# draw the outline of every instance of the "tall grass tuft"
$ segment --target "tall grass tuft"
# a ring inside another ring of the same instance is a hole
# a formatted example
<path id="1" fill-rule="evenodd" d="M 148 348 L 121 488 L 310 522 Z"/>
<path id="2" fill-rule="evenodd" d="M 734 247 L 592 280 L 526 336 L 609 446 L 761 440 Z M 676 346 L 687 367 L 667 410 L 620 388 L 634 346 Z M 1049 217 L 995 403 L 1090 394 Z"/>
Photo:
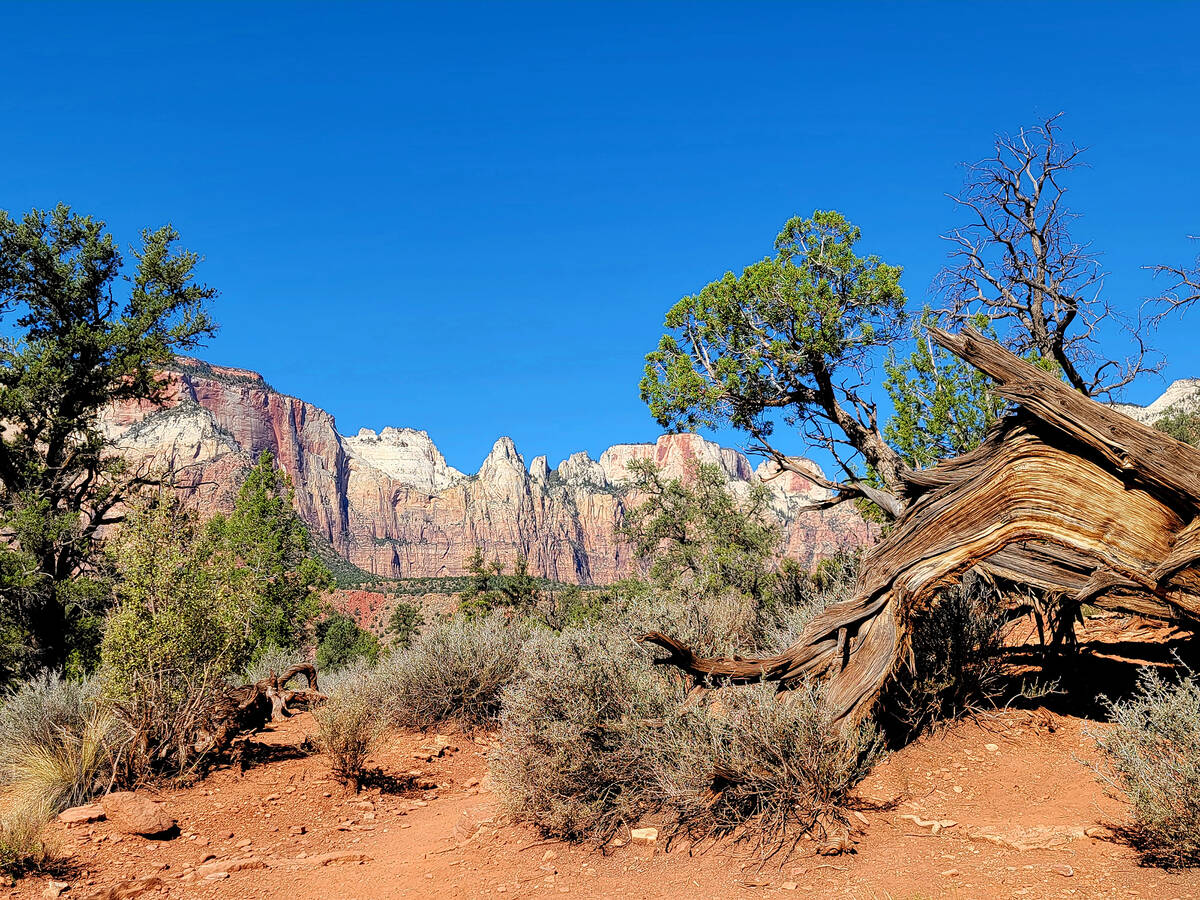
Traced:
<path id="1" fill-rule="evenodd" d="M 53 674 L 28 681 L 9 696 L 0 710 L 0 777 L 9 788 L 14 809 L 32 811 L 44 809 L 48 816 L 70 806 L 80 804 L 107 788 L 113 775 L 115 754 L 120 731 L 115 717 L 107 707 L 97 701 L 95 685 L 89 682 L 69 682 Z"/>

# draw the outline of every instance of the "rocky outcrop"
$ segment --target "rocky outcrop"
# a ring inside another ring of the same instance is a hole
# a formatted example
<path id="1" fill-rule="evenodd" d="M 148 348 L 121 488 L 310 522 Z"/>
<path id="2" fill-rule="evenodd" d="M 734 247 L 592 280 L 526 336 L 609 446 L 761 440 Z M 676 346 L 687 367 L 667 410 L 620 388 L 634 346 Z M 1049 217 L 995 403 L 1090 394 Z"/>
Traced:
<path id="1" fill-rule="evenodd" d="M 1123 403 L 1114 403 L 1112 407 L 1143 424 L 1154 426 L 1161 419 L 1170 413 L 1179 412 L 1200 412 L 1200 379 L 1176 379 L 1156 400 L 1145 406 Z"/>
<path id="2" fill-rule="evenodd" d="M 596 460 L 577 452 L 552 469 L 543 455 L 527 464 L 509 437 L 498 439 L 474 476 L 451 468 L 425 432 L 405 428 L 365 429 L 352 436 L 340 436 L 330 413 L 276 391 L 255 373 L 181 358 L 178 368 L 165 374 L 170 399 L 163 409 L 130 404 L 108 410 L 103 420 L 107 434 L 133 464 L 169 472 L 188 500 L 207 513 L 230 507 L 245 470 L 262 451 L 270 451 L 294 480 L 296 509 L 320 540 L 361 569 L 385 577 L 429 577 L 461 575 L 475 546 L 506 562 L 525 555 L 533 573 L 567 582 L 606 583 L 636 572 L 635 562 L 618 535 L 627 507 L 638 502 L 627 466 L 635 459 L 652 459 L 671 477 L 686 476 L 697 461 L 720 466 L 734 492 L 744 492 L 760 478 L 769 486 L 771 508 L 784 530 L 784 553 L 807 565 L 840 549 L 862 545 L 872 537 L 872 529 L 849 504 L 819 512 L 804 508 L 826 493 L 795 473 L 778 475 L 767 462 L 754 469 L 744 455 L 692 434 L 665 435 L 652 444 L 620 444 L 609 448 Z"/>

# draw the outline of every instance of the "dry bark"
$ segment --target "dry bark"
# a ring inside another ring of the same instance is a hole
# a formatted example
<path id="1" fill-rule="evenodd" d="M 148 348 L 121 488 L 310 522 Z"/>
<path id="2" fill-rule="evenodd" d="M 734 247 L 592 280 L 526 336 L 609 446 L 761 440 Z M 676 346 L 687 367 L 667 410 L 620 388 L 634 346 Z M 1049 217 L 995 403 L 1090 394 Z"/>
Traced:
<path id="1" fill-rule="evenodd" d="M 931 328 L 933 340 L 993 378 L 998 392 L 1014 404 L 1014 411 L 996 424 L 978 449 L 907 477 L 907 506 L 887 537 L 865 554 L 853 597 L 816 617 L 791 647 L 765 659 L 699 658 L 678 641 L 656 632 L 640 639 L 669 651 L 661 663 L 677 666 L 701 684 L 709 681 L 745 683 L 766 679 L 786 687 L 805 678 L 828 676 L 828 700 L 840 720 L 850 725 L 862 719 L 905 653 L 911 622 L 936 593 L 974 569 L 1007 584 L 1034 588 L 1068 611 L 1083 603 L 1200 627 L 1200 451 L 1091 400 L 969 328 L 956 335 Z"/>
<path id="2" fill-rule="evenodd" d="M 207 728 L 202 731 L 196 745 L 196 750 L 219 753 L 226 751 L 237 736 L 259 732 L 274 719 L 291 715 L 294 707 L 306 708 L 326 698 L 319 690 L 316 668 L 309 664 L 300 664 L 291 667 L 280 676 L 272 672 L 268 678 L 229 690 L 213 711 Z M 286 685 L 298 675 L 304 675 L 307 681 L 307 688 L 303 690 L 291 690 Z"/>

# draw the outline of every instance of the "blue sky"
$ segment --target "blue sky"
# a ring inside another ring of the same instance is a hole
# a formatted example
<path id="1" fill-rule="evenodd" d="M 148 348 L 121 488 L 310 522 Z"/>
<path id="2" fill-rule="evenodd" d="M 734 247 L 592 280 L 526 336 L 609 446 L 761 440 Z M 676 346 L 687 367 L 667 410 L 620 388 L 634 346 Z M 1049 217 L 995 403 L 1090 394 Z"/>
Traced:
<path id="1" fill-rule="evenodd" d="M 1200 248 L 1186 237 L 1200 232 L 1199 6 L 1192 4 L 999 4 L 438 3 L 422 4 L 6 4 L 1 6 L 0 207 L 16 212 L 64 201 L 106 220 L 125 245 L 145 226 L 174 222 L 188 246 L 206 256 L 202 276 L 223 293 L 214 310 L 223 329 L 202 356 L 259 370 L 278 388 L 331 410 L 343 432 L 392 424 L 427 429 L 455 466 L 473 472 L 499 434 L 511 434 L 526 459 L 654 438 L 659 431 L 636 393 L 644 354 L 656 344 L 663 314 L 680 296 L 769 253 L 778 228 L 790 215 L 836 207 L 863 229 L 864 247 L 905 268 L 904 285 L 914 301 L 923 300 L 946 254 L 939 235 L 960 220 L 947 198 L 961 182 L 959 163 L 988 155 L 993 135 L 1065 110 L 1068 136 L 1091 149 L 1071 188 L 1078 233 L 1102 251 L 1112 299 L 1130 308 L 1154 289 L 1141 265 L 1188 262 Z M 1196 317 L 1161 334 L 1171 378 L 1200 375 Z M 1146 402 L 1163 384 L 1148 380 L 1127 398 Z"/>

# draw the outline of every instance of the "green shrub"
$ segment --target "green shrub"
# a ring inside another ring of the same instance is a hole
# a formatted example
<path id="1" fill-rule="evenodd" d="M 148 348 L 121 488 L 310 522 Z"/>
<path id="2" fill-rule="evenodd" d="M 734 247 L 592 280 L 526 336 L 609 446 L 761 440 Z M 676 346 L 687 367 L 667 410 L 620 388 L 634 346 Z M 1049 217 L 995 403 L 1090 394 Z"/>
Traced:
<path id="1" fill-rule="evenodd" d="M 653 792 L 657 763 L 655 739 L 642 736 L 647 729 L 656 734 L 658 729 L 643 723 L 664 718 L 678 701 L 665 678 L 653 672 L 644 654 L 636 652 L 626 636 L 592 629 L 564 631 L 560 636 L 544 632 L 531 639 L 522 654 L 522 676 L 504 690 L 499 743 L 490 760 L 499 797 L 518 820 L 531 822 L 547 834 L 563 838 L 607 840 L 620 825 L 630 825 L 655 804 Z"/>
<path id="2" fill-rule="evenodd" d="M 354 618 L 335 612 L 317 624 L 317 639 L 316 665 L 319 671 L 333 671 L 362 660 L 372 663 L 378 658 L 380 648 L 378 639 L 372 634 L 359 626 Z"/>
<path id="3" fill-rule="evenodd" d="M 714 701 L 682 717 L 656 739 L 660 742 L 656 789 L 662 801 L 677 812 L 680 826 L 694 836 L 702 837 L 733 832 L 757 840 L 762 848 L 776 848 L 811 831 L 824 838 L 831 827 L 845 826 L 844 805 L 851 789 L 868 773 L 880 747 L 873 727 L 867 725 L 844 734 L 813 685 L 782 694 L 765 685 L 723 689 Z"/>
<path id="4" fill-rule="evenodd" d="M 9 790 L 9 801 L 14 810 L 49 816 L 86 800 L 109 787 L 120 733 L 112 711 L 98 702 L 96 685 L 91 682 L 72 682 L 50 674 L 24 683 L 9 695 L 0 709 L 0 778 Z"/>
<path id="5" fill-rule="evenodd" d="M 361 664 L 343 670 L 329 677 L 324 686 L 328 699 L 312 711 L 319 728 L 317 744 L 328 756 L 332 772 L 337 778 L 357 792 L 365 774 L 368 757 L 383 729 L 382 698 L 383 685 L 378 674 L 373 668 Z"/>
<path id="6" fill-rule="evenodd" d="M 1112 728 L 1093 734 L 1105 759 L 1098 769 L 1105 781 L 1125 794 L 1132 808 L 1134 823 L 1130 833 L 1134 844 L 1143 851 L 1148 861 L 1173 865 L 1200 864 L 1200 683 L 1189 669 L 1175 682 L 1167 681 L 1152 668 L 1141 671 L 1136 695 L 1125 701 L 1110 704 Z"/>
<path id="7" fill-rule="evenodd" d="M 1176 409 L 1161 418 L 1154 423 L 1155 428 L 1168 434 L 1178 440 L 1195 445 L 1200 446 L 1200 409 Z"/>
<path id="8" fill-rule="evenodd" d="M 429 628 L 407 649 L 388 658 L 382 666 L 387 686 L 388 706 L 393 723 L 409 727 L 428 728 L 449 720 L 457 720 L 468 728 L 492 723 L 499 713 L 501 691 L 516 674 L 522 645 L 531 633 L 531 627 L 525 622 L 510 622 L 502 611 L 487 615 L 470 619 L 457 616 L 438 622 Z"/>
<path id="9" fill-rule="evenodd" d="M 139 778 L 149 769 L 172 764 L 180 773 L 194 762 L 193 738 L 226 687 L 229 676 L 247 664 L 252 646 L 246 629 L 254 604 L 247 580 L 236 575 L 237 559 L 208 542 L 198 527 L 194 516 L 182 510 L 173 496 L 164 492 L 154 501 L 132 509 L 112 543 L 111 553 L 115 579 L 116 604 L 107 618 L 101 650 L 101 670 L 107 692 L 128 732 L 133 755 L 126 758 L 131 777 Z"/>

